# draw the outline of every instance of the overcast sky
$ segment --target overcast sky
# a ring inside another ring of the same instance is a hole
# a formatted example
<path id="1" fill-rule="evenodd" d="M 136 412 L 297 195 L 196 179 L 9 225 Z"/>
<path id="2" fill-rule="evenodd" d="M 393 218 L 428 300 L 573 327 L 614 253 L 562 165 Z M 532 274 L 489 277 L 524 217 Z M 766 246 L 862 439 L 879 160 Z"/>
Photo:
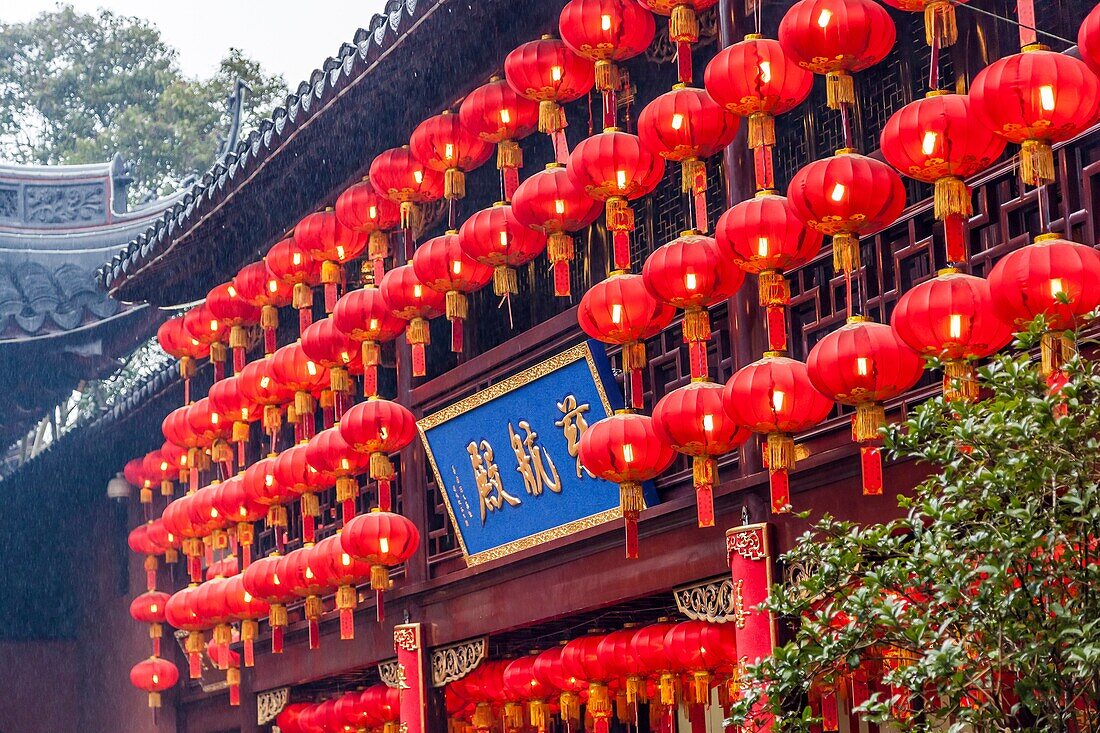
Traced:
<path id="1" fill-rule="evenodd" d="M 158 26 L 168 44 L 178 50 L 181 67 L 190 76 L 208 76 L 229 47 L 240 47 L 247 55 L 260 61 L 267 72 L 282 73 L 289 87 L 294 88 L 328 57 L 334 55 L 342 42 L 350 41 L 356 29 L 367 25 L 373 14 L 382 11 L 383 0 L 144 0 L 68 0 L 77 10 L 92 12 L 102 7 L 117 13 L 144 17 Z M 57 0 L 0 0 L 0 22 L 25 21 L 57 5 Z"/>

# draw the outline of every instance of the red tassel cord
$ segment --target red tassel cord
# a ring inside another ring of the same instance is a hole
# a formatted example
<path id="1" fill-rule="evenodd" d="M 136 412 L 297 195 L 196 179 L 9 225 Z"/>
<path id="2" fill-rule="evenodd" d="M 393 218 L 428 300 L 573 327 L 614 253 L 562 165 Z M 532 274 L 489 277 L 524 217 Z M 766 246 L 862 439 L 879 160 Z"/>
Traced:
<path id="1" fill-rule="evenodd" d="M 382 623 L 384 620 L 384 609 L 383 590 L 376 590 L 376 619 L 378 623 Z"/>
<path id="2" fill-rule="evenodd" d="M 412 362 L 412 368 L 413 376 L 418 377 L 422 377 L 426 375 L 426 361 L 425 348 L 424 344 L 413 344 L 411 348 Z"/>
<path id="3" fill-rule="evenodd" d="M 350 640 L 354 639 L 354 615 L 352 609 L 341 609 L 340 614 L 340 638 L 343 640 Z"/>
<path id="4" fill-rule="evenodd" d="M 299 309 L 299 332 L 302 333 L 312 324 L 312 309 L 307 307 Z"/>
<path id="5" fill-rule="evenodd" d="M 387 479 L 382 479 L 378 481 L 378 501 L 379 509 L 383 512 L 388 512 L 392 511 L 392 496 L 391 481 Z"/>
<path id="6" fill-rule="evenodd" d="M 958 264 L 964 264 L 968 262 L 967 245 L 965 239 L 965 228 L 966 218 L 961 214 L 949 214 L 943 219 L 946 249 L 946 257 L 949 263 Z"/>
<path id="7" fill-rule="evenodd" d="M 677 50 L 676 55 L 677 61 L 678 81 L 685 84 L 691 84 L 693 77 L 692 50 L 691 43 L 684 41 L 677 42 Z"/>
<path id="8" fill-rule="evenodd" d="M 860 454 L 862 473 L 862 480 L 863 496 L 877 496 L 883 494 L 883 473 L 880 446 L 864 444 L 860 446 Z"/>
<path id="9" fill-rule="evenodd" d="M 768 145 L 762 145 L 753 150 L 755 181 L 756 179 L 756 190 L 760 190 L 775 189 L 775 184 L 774 164 L 772 153 L 772 147 Z"/>
<path id="10" fill-rule="evenodd" d="M 279 654 L 283 653 L 284 647 L 284 626 L 273 626 L 271 630 L 271 650 L 273 654 Z"/>
<path id="11" fill-rule="evenodd" d="M 272 355 L 277 348 L 276 329 L 274 328 L 263 328 L 264 348 L 265 355 Z"/>
<path id="12" fill-rule="evenodd" d="M 570 268 L 568 261 L 560 261 L 553 264 L 553 276 L 555 296 L 560 297 L 571 297 Z"/>
<path id="13" fill-rule="evenodd" d="M 787 469 L 770 470 L 771 509 L 773 513 L 790 513 L 790 503 L 789 476 Z"/>
<path id="14" fill-rule="evenodd" d="M 613 250 L 614 268 L 617 270 L 630 270 L 630 233 L 628 230 L 618 229 L 613 232 Z"/>
<path id="15" fill-rule="evenodd" d="M 455 318 L 451 320 L 451 349 L 453 353 L 462 353 L 463 349 L 463 339 L 464 321 L 460 318 Z"/>

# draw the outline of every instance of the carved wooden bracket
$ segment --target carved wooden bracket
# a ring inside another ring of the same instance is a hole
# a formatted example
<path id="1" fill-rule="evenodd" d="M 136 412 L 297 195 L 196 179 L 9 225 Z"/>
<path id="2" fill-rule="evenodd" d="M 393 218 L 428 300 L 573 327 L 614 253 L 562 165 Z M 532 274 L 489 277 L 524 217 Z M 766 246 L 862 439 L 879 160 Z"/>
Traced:
<path id="1" fill-rule="evenodd" d="M 258 693 L 257 698 L 257 725 L 264 725 L 273 721 L 285 707 L 289 699 L 289 687 L 285 687 Z"/>
<path id="2" fill-rule="evenodd" d="M 394 658 L 393 659 L 385 660 L 378 664 L 378 670 L 381 681 L 389 687 L 395 689 L 401 689 L 398 659 Z"/>
<path id="3" fill-rule="evenodd" d="M 680 612 L 691 620 L 704 620 L 714 623 L 736 623 L 740 615 L 732 579 L 728 576 L 721 576 L 702 583 L 678 588 L 673 591 L 675 601 Z"/>
<path id="4" fill-rule="evenodd" d="M 488 649 L 488 637 L 477 638 L 431 650 L 431 662 L 432 686 L 438 688 L 445 686 L 449 682 L 455 681 L 464 677 L 472 671 L 486 658 Z"/>

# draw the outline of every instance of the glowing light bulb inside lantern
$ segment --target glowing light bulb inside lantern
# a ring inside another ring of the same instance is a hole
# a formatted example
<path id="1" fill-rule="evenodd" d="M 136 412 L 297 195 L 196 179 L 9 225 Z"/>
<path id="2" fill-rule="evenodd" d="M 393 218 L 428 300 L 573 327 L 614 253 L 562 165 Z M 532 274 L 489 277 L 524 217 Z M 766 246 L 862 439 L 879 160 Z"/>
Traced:
<path id="1" fill-rule="evenodd" d="M 846 186 L 840 183 L 836 183 L 829 197 L 835 202 L 839 202 L 843 200 L 846 192 Z"/>
<path id="2" fill-rule="evenodd" d="M 685 275 L 684 281 L 686 289 L 694 291 L 697 287 L 697 276 L 693 273 L 690 272 Z"/>
<path id="3" fill-rule="evenodd" d="M 350 466 L 349 461 L 345 458 L 341 458 L 340 463 L 342 469 L 346 471 L 350 470 Z"/>
<path id="4" fill-rule="evenodd" d="M 452 143 L 447 143 L 445 146 L 445 159 L 449 161 L 453 160 L 454 156 L 454 147 Z"/>
<path id="5" fill-rule="evenodd" d="M 342 553 L 341 558 L 341 564 L 345 566 L 350 566 L 351 562 L 350 556 L 346 553 Z"/>
<path id="6" fill-rule="evenodd" d="M 260 381 L 260 385 L 262 389 L 267 389 L 271 381 L 269 376 L 263 376 Z"/>
<path id="7" fill-rule="evenodd" d="M 211 416 L 211 423 L 214 425 L 218 425 L 220 421 L 220 417 L 218 413 L 212 413 Z"/>
<path id="8" fill-rule="evenodd" d="M 870 369 L 869 359 L 866 357 L 857 357 L 856 362 L 857 373 L 861 376 L 868 376 Z"/>
<path id="9" fill-rule="evenodd" d="M 160 465 L 160 469 L 163 473 L 163 471 L 167 471 L 169 467 L 169 465 L 167 461 L 162 461 Z"/>
<path id="10" fill-rule="evenodd" d="M 501 123 L 506 125 L 510 123 L 511 119 L 510 111 L 507 109 L 500 109 L 500 117 Z"/>
<path id="11" fill-rule="evenodd" d="M 768 256 L 769 250 L 769 239 L 766 237 L 758 237 L 758 256 L 763 257 Z"/>
<path id="12" fill-rule="evenodd" d="M 953 339 L 962 339 L 963 318 L 960 314 L 951 314 L 949 317 L 949 336 Z"/>
<path id="13" fill-rule="evenodd" d="M 154 603 L 150 605 L 150 612 L 155 614 L 158 610 L 158 604 Z"/>
<path id="14" fill-rule="evenodd" d="M 936 131 L 926 131 L 923 137 L 921 149 L 925 155 L 931 155 L 935 150 L 938 138 Z"/>
<path id="15" fill-rule="evenodd" d="M 617 185 L 620 190 L 626 189 L 627 181 L 626 171 L 622 170 L 618 170 L 616 174 Z"/>
<path id="16" fill-rule="evenodd" d="M 709 433 L 714 431 L 714 416 L 711 414 L 704 414 L 702 422 L 704 431 Z"/>
<path id="17" fill-rule="evenodd" d="M 379 547 L 382 553 L 389 553 L 389 543 L 387 537 L 381 537 L 379 540 Z"/>
<path id="18" fill-rule="evenodd" d="M 306 368 L 311 376 L 315 376 L 318 374 L 318 370 L 316 364 L 310 360 L 306 362 Z"/>
<path id="19" fill-rule="evenodd" d="M 555 207 L 555 213 L 558 215 L 565 215 L 565 204 L 564 200 L 560 199 L 555 199 L 554 205 Z"/>
<path id="20" fill-rule="evenodd" d="M 421 284 L 416 284 L 413 289 L 414 297 L 418 299 L 422 297 L 423 291 Z"/>
<path id="21" fill-rule="evenodd" d="M 251 603 L 253 599 L 253 596 L 247 591 L 245 591 L 244 594 L 243 598 L 245 603 Z"/>
<path id="22" fill-rule="evenodd" d="M 298 266 L 302 265 L 302 257 L 301 253 L 295 252 L 292 257 L 292 261 L 293 265 Z"/>
<path id="23" fill-rule="evenodd" d="M 377 207 L 372 205 L 369 208 L 368 212 L 369 218 L 373 220 L 378 218 L 378 212 Z"/>
<path id="24" fill-rule="evenodd" d="M 196 339 L 192 338 L 191 343 L 192 347 L 198 347 L 200 342 Z"/>
<path id="25" fill-rule="evenodd" d="M 634 462 L 634 452 L 632 444 L 626 443 L 622 447 L 622 453 L 624 462 L 628 464 Z"/>
<path id="26" fill-rule="evenodd" d="M 462 266 L 461 261 L 455 259 L 452 263 L 452 271 L 455 276 L 461 274 Z"/>
<path id="27" fill-rule="evenodd" d="M 1063 282 L 1061 278 L 1055 278 L 1050 280 L 1050 292 L 1052 298 L 1058 298 L 1064 294 Z"/>
<path id="28" fill-rule="evenodd" d="M 239 514 L 242 518 L 247 517 L 247 513 L 248 513 L 246 508 L 242 506 L 242 507 L 239 508 Z"/>
<path id="29" fill-rule="evenodd" d="M 508 247 L 508 236 L 507 232 L 503 230 L 499 232 L 499 237 L 500 245 L 503 249 Z"/>
<path id="30" fill-rule="evenodd" d="M 417 170 L 413 172 L 413 178 L 417 185 L 422 184 L 423 180 L 423 170 Z"/>
<path id="31" fill-rule="evenodd" d="M 785 392 L 776 389 L 772 394 L 772 403 L 773 409 L 777 412 L 782 411 L 785 399 Z"/>
<path id="32" fill-rule="evenodd" d="M 612 305 L 611 318 L 612 322 L 617 325 L 621 323 L 622 309 L 622 305 L 617 303 Z"/>
<path id="33" fill-rule="evenodd" d="M 1049 112 L 1053 111 L 1055 108 L 1055 97 L 1053 87 L 1050 85 L 1043 85 L 1039 87 L 1040 104 L 1043 110 Z"/>
<path id="34" fill-rule="evenodd" d="M 160 684 L 159 683 L 159 676 L 156 672 L 152 676 L 152 681 L 154 685 Z"/>
<path id="35" fill-rule="evenodd" d="M 673 129 L 678 131 L 682 128 L 684 120 L 683 114 L 675 113 L 672 117 L 671 121 L 671 125 Z"/>
<path id="36" fill-rule="evenodd" d="M 219 323 L 217 319 L 211 319 L 210 324 L 210 330 L 212 333 L 217 332 L 219 327 Z"/>
<path id="37" fill-rule="evenodd" d="M 769 61 L 762 61 L 759 65 L 760 79 L 762 83 L 769 83 L 771 79 L 771 65 Z"/>
<path id="38" fill-rule="evenodd" d="M 210 512 L 210 515 L 212 519 L 216 519 L 219 515 L 218 511 L 216 508 L 212 508 Z"/>
<path id="39" fill-rule="evenodd" d="M 277 573 L 273 575 L 273 584 L 279 586 L 277 585 L 281 585 L 281 581 Z"/>
<path id="40" fill-rule="evenodd" d="M 831 21 L 832 16 L 833 14 L 831 10 L 827 9 L 822 9 L 817 21 L 819 27 L 823 29 L 827 27 Z"/>
<path id="41" fill-rule="evenodd" d="M 552 66 L 551 69 L 551 77 L 554 82 L 558 82 L 562 80 L 563 70 L 561 66 Z"/>
<path id="42" fill-rule="evenodd" d="M 377 330 L 379 325 L 378 321 L 376 318 L 372 318 L 371 320 L 370 318 L 370 329 L 373 330 Z"/>
<path id="43" fill-rule="evenodd" d="M 227 289 L 227 294 L 232 298 L 236 298 L 238 294 L 237 291 L 233 285 L 229 285 Z"/>
<path id="44" fill-rule="evenodd" d="M 305 577 L 308 579 L 312 579 L 315 577 L 311 567 L 307 566 L 305 570 Z"/>
<path id="45" fill-rule="evenodd" d="M 345 259 L 345 249 L 343 245 L 338 245 L 336 250 L 338 257 L 341 261 Z"/>
<path id="46" fill-rule="evenodd" d="M 242 422 L 247 422 L 248 420 L 249 412 L 247 407 L 242 407 L 241 412 Z"/>
<path id="47" fill-rule="evenodd" d="M 274 476 L 271 474 L 265 474 L 264 480 L 265 486 L 270 487 L 274 485 Z"/>
<path id="48" fill-rule="evenodd" d="M 601 29 L 604 31 L 610 31 L 612 26 L 612 17 L 608 14 L 603 14 L 601 17 Z"/>
<path id="49" fill-rule="evenodd" d="M 269 292 L 274 293 L 278 291 L 278 285 L 277 281 L 273 280 L 269 280 L 267 284 Z"/>
<path id="50" fill-rule="evenodd" d="M 380 438 L 383 440 L 388 440 L 388 428 L 384 426 L 379 431 Z"/>
<path id="51" fill-rule="evenodd" d="M 342 362 L 346 364 L 351 362 L 351 356 L 348 351 L 344 350 L 345 351 L 341 351 L 339 355 Z"/>

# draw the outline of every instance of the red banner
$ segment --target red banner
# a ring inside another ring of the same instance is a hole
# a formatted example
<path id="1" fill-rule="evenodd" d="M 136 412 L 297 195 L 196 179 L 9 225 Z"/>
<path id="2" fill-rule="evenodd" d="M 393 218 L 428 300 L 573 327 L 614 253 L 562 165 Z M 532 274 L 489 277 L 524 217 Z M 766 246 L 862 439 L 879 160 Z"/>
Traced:
<path id="1" fill-rule="evenodd" d="M 740 669 L 771 654 L 777 642 L 777 624 L 773 614 L 758 607 L 768 598 L 772 580 L 773 558 L 771 552 L 770 526 L 766 524 L 753 524 L 727 530 L 727 552 L 733 579 L 735 612 L 736 637 Z M 770 733 L 773 728 L 772 716 L 760 710 L 752 724 L 742 729 L 752 733 Z"/>
<path id="2" fill-rule="evenodd" d="M 428 681 L 422 637 L 421 623 L 400 624 L 394 627 L 394 642 L 398 665 L 398 678 L 400 689 L 400 718 L 402 733 L 425 733 L 427 729 L 427 689 Z"/>

